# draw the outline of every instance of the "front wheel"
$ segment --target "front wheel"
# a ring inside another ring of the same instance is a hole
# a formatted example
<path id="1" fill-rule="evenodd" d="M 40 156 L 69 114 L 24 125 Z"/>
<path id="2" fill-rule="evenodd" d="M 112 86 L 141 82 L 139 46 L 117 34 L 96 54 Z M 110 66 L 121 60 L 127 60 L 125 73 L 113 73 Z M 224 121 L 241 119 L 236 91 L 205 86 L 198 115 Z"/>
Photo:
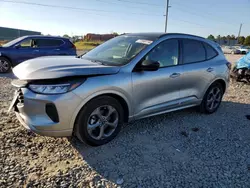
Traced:
<path id="1" fill-rule="evenodd" d="M 107 96 L 102 96 L 94 99 L 87 103 L 80 112 L 78 116 L 76 121 L 75 128 L 76 133 L 75 133 L 80 140 L 85 142 L 90 145 L 97 146 L 105 144 L 114 139 L 119 132 L 120 131 L 124 116 L 123 109 L 120 103 L 115 99 L 111 97 Z"/>
<path id="2" fill-rule="evenodd" d="M 11 67 L 11 63 L 8 59 L 4 57 L 0 57 L 0 73 L 8 73 L 10 71 Z"/>
<path id="3" fill-rule="evenodd" d="M 203 113 L 211 114 L 215 112 L 219 107 L 221 103 L 223 95 L 224 95 L 224 91 L 220 83 L 215 83 L 211 85 L 204 96 L 204 97 L 200 106 L 200 111 Z"/>

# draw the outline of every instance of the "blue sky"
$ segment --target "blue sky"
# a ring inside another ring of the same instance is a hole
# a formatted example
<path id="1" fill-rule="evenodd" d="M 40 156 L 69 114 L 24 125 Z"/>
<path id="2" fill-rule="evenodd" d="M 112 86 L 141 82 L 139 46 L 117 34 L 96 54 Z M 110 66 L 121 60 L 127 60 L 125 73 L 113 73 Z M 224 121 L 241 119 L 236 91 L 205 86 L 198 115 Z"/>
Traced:
<path id="1" fill-rule="evenodd" d="M 118 33 L 129 32 L 160 32 L 164 31 L 164 27 L 165 19 L 163 15 L 165 14 L 166 0 L 45 0 L 41 1 L 37 0 L 11 0 L 17 2 L 28 2 L 79 8 L 78 10 L 71 9 L 39 6 L 35 5 L 19 4 L 11 2 L 5 2 L 0 0 L 0 26 L 40 31 L 44 34 L 61 35 L 65 34 L 74 35 L 83 35 L 87 33 L 109 33 L 113 31 Z M 238 34 L 240 23 L 243 23 L 242 31 L 242 35 L 250 35 L 250 0 L 175 0 L 170 0 L 168 32 L 178 32 L 194 34 L 207 37 L 208 34 L 219 35 Z"/>

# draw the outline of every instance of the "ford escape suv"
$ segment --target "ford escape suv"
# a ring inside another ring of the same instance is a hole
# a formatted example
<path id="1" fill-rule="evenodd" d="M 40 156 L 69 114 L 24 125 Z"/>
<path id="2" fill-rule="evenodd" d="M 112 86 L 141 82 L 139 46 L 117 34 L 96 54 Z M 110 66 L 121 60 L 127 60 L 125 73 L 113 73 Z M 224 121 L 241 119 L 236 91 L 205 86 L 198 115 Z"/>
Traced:
<path id="1" fill-rule="evenodd" d="M 15 67 L 13 71 L 18 79 L 11 83 L 17 88 L 9 110 L 14 109 L 18 119 L 25 127 L 40 135 L 60 137 L 75 135 L 82 141 L 95 146 L 105 144 L 114 138 L 120 130 L 122 123 L 168 112 L 191 107 L 198 106 L 201 112 L 210 114 L 216 111 L 220 105 L 224 93 L 228 85 L 229 80 L 230 64 L 225 58 L 221 49 L 216 43 L 197 36 L 183 34 L 149 33 L 139 33 L 121 35 L 106 42 L 85 54 L 77 57 L 64 57 L 58 56 L 39 58 L 26 61 Z"/>

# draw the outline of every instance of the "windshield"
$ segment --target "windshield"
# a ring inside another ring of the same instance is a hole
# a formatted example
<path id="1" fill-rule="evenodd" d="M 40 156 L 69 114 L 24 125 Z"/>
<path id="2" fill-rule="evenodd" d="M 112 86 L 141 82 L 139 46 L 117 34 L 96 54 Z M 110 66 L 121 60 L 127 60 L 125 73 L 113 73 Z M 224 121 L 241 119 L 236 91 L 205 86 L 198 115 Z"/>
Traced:
<path id="1" fill-rule="evenodd" d="M 1 46 L 4 47 L 9 47 L 17 43 L 25 38 L 26 37 L 20 37 L 18 38 L 13 40 Z"/>
<path id="2" fill-rule="evenodd" d="M 151 44 L 153 41 L 145 37 L 137 36 L 130 36 L 122 35 L 124 36 L 119 36 L 112 39 L 95 48 L 82 56 L 81 58 L 100 62 L 106 65 L 116 66 L 120 66 L 124 65 L 128 63 L 140 52 L 147 46 Z"/>

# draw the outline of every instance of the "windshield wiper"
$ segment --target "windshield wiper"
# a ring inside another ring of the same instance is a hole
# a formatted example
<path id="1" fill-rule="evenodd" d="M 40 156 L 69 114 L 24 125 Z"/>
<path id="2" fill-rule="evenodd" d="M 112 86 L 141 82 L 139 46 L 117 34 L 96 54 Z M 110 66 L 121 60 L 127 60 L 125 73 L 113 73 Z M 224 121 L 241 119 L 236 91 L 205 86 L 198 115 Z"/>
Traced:
<path id="1" fill-rule="evenodd" d="M 88 52 L 84 52 L 84 53 L 76 56 L 76 58 L 83 58 L 81 57 L 87 53 Z"/>

